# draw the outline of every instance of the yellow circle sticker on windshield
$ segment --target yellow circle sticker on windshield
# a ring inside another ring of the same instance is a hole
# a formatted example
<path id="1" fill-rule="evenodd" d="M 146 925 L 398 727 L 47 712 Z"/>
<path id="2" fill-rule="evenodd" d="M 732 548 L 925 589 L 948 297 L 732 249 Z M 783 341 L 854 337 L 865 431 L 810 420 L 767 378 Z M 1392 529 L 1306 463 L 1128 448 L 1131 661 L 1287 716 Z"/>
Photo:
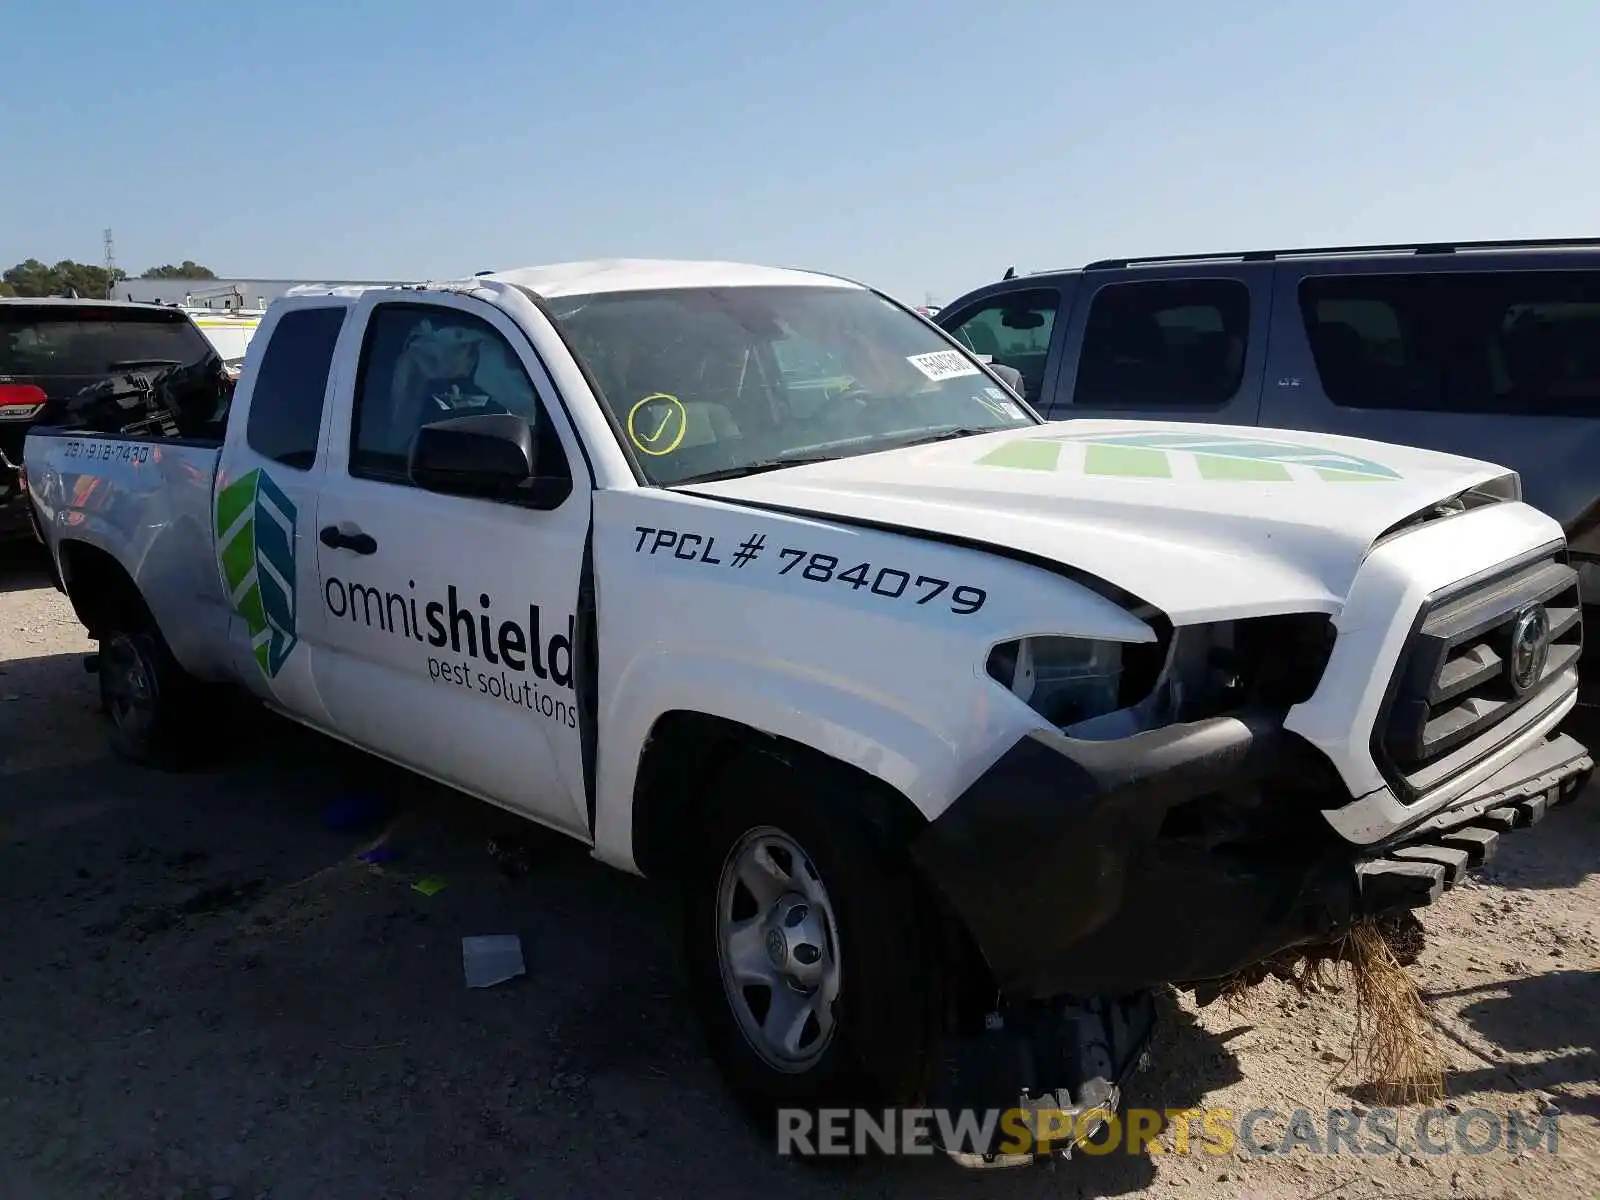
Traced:
<path id="1" fill-rule="evenodd" d="M 627 420 L 628 436 L 639 451 L 654 456 L 665 456 L 676 450 L 685 437 L 687 426 L 687 414 L 684 405 L 674 394 L 654 393 L 641 398 L 630 410 Z"/>

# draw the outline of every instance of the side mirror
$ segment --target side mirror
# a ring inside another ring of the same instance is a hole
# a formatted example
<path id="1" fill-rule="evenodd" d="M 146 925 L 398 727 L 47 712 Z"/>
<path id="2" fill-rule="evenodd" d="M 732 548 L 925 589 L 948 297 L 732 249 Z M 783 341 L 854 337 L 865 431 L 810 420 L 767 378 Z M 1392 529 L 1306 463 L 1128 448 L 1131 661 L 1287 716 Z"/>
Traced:
<path id="1" fill-rule="evenodd" d="M 528 420 L 509 412 L 458 417 L 421 427 L 412 448 L 409 465 L 410 478 L 418 487 L 439 493 L 498 500 L 540 508 L 556 508 L 572 490 L 571 478 L 540 477 L 536 473 L 536 435 Z"/>

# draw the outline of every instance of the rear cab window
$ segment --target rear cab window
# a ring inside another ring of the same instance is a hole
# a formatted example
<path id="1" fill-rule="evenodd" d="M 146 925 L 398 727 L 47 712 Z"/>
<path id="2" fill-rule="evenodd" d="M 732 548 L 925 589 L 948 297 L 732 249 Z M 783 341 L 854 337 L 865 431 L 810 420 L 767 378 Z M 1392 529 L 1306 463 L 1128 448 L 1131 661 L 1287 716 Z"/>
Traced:
<path id="1" fill-rule="evenodd" d="M 1243 382 L 1251 314 L 1249 286 L 1237 279 L 1199 278 L 1106 284 L 1094 293 L 1087 316 L 1073 391 L 1073 406 L 1085 408 L 1221 407 L 1237 396 Z"/>
<path id="2" fill-rule="evenodd" d="M 250 448 L 265 458 L 296 470 L 309 470 L 315 462 L 332 357 L 347 312 L 344 306 L 298 308 L 285 312 L 267 338 L 252 393 L 246 429 L 246 441 Z"/>
<path id="3" fill-rule="evenodd" d="M 1336 406 L 1372 409 L 1564 415 L 1593 415 L 1600 411 L 1600 270 L 1518 271 L 1311 275 L 1299 282 L 1298 299 L 1305 332 L 1323 391 Z"/>

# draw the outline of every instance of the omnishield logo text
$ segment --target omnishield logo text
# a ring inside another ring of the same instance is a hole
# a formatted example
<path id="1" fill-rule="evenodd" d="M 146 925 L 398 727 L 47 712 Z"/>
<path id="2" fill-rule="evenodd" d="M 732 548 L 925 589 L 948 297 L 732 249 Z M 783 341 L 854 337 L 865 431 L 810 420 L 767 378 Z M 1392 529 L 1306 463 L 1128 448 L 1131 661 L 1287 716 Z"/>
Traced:
<path id="1" fill-rule="evenodd" d="M 297 644 L 295 604 L 296 590 L 295 532 L 296 506 L 263 470 L 255 469 L 218 491 L 215 506 L 215 524 L 219 564 L 232 609 L 247 623 L 253 655 L 267 678 L 276 677 Z"/>
<path id="2" fill-rule="evenodd" d="M 571 698 L 574 615 L 566 615 L 563 627 L 551 632 L 540 607 L 531 603 L 513 619 L 499 616 L 488 593 L 478 593 L 476 604 L 464 599 L 455 584 L 448 585 L 443 599 L 430 599 L 418 592 L 416 580 L 408 580 L 406 590 L 386 592 L 379 587 L 329 576 L 324 586 L 324 600 L 329 616 L 428 646 L 440 653 L 426 656 L 427 675 L 435 681 L 476 690 L 481 694 L 522 706 L 569 728 L 577 728 L 576 710 Z M 563 695 L 551 694 L 550 688 L 562 689 Z"/>

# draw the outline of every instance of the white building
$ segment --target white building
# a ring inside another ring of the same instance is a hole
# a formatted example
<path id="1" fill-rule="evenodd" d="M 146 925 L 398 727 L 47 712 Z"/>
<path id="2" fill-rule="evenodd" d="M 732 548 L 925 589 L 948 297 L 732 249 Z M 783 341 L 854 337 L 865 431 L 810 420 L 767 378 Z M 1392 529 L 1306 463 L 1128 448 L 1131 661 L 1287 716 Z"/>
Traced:
<path id="1" fill-rule="evenodd" d="M 393 285 L 400 281 L 307 280 L 289 279 L 228 279 L 209 280 L 155 279 L 130 279 L 119 281 L 113 289 L 112 299 L 152 302 L 221 310 L 261 310 L 291 288 L 308 283 L 364 286 Z"/>

